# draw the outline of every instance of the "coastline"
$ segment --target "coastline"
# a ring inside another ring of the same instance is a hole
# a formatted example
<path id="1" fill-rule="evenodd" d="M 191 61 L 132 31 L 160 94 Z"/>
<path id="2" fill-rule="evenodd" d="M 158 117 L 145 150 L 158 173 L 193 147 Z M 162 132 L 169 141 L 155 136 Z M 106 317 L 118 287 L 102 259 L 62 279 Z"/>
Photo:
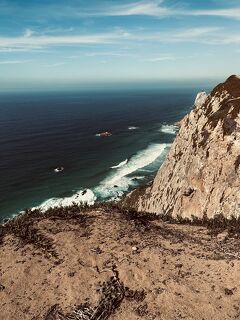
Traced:
<path id="1" fill-rule="evenodd" d="M 58 197 L 48 198 L 39 204 L 12 214 L 6 217 L 0 217 L 0 222 L 8 221 L 8 220 L 13 219 L 17 216 L 23 214 L 28 210 L 40 209 L 44 212 L 50 208 L 63 207 L 67 207 L 76 204 L 81 206 L 82 203 L 91 206 L 95 204 L 103 203 L 107 202 L 126 203 L 129 194 L 133 194 L 137 193 L 145 187 L 151 185 L 171 146 L 171 143 L 150 143 L 146 149 L 138 151 L 136 154 L 117 164 L 110 167 L 111 171 L 109 171 L 108 176 L 99 183 L 99 185 L 91 189 L 87 188 L 76 191 L 70 195 L 62 198 Z M 181 120 L 172 124 L 161 124 L 159 131 L 174 139 L 179 129 Z M 142 178 L 138 171 L 146 168 L 146 172 Z M 130 177 L 128 181 L 120 180 L 127 178 L 130 173 Z M 153 167 L 148 171 L 147 167 L 153 165 Z M 131 177 L 131 172 L 136 173 Z M 139 127 L 135 130 L 141 130 Z M 119 187 L 120 182 L 120 189 L 115 187 Z"/>
<path id="2" fill-rule="evenodd" d="M 63 197 L 55 197 L 47 199 L 38 205 L 25 209 L 3 218 L 1 219 L 8 219 L 13 218 L 26 210 L 40 209 L 45 211 L 52 207 L 70 206 L 76 204 L 86 203 L 88 205 L 92 205 L 96 203 L 107 202 L 112 201 L 119 202 L 130 192 L 143 185 L 151 183 L 160 166 L 163 162 L 171 144 L 161 143 L 150 143 L 147 148 L 138 152 L 123 162 L 111 167 L 107 176 L 96 186 L 91 189 L 88 188 L 79 190 L 71 193 L 71 195 Z M 174 137 L 174 131 L 167 133 Z"/>
<path id="3" fill-rule="evenodd" d="M 97 191 L 97 198 L 104 201 L 112 197 L 108 192 L 106 179 L 121 168 L 111 168 L 117 166 L 127 159 L 131 162 L 132 157 L 138 156 L 145 160 L 147 153 L 151 154 L 151 145 L 171 143 L 174 137 L 170 126 L 180 119 L 188 112 L 196 94 L 197 89 L 191 88 L 185 90 L 172 89 L 167 91 L 161 88 L 153 91 L 147 90 L 143 92 L 127 92 L 96 94 L 93 100 L 92 95 L 80 93 L 61 95 L 61 102 L 57 94 L 47 95 L 18 96 L 6 98 L 5 104 L 0 102 L 1 112 L 10 111 L 6 115 L 2 149 L 1 167 L 6 168 L 2 173 L 2 184 L 0 184 L 0 214 L 3 218 L 26 208 L 38 206 L 47 200 L 53 198 L 65 198 L 73 196 L 75 192 L 100 187 Z M 136 174 L 131 173 L 133 179 L 125 180 L 118 184 L 120 193 L 127 190 L 126 183 L 131 184 L 130 191 L 138 185 L 136 182 L 145 183 L 149 172 L 136 169 L 142 164 L 135 165 Z M 21 124 L 22 134 L 17 139 L 10 129 L 11 120 Z M 107 137 L 96 137 L 95 133 L 110 130 L 113 136 Z M 21 107 L 25 116 L 18 119 L 16 110 Z M 150 167 L 150 174 L 158 170 L 160 163 Z M 55 173 L 54 168 L 62 166 L 66 169 L 59 173 Z M 97 121 L 91 117 L 93 113 L 97 115 Z M 134 180 L 134 175 L 138 178 L 143 177 L 141 181 Z M 35 113 L 40 117 L 41 122 L 36 118 Z M 27 165 L 24 155 L 28 155 Z M 168 132 L 163 132 L 165 125 Z M 132 127 L 139 127 L 132 131 Z M 35 107 L 31 108 L 34 102 Z"/>

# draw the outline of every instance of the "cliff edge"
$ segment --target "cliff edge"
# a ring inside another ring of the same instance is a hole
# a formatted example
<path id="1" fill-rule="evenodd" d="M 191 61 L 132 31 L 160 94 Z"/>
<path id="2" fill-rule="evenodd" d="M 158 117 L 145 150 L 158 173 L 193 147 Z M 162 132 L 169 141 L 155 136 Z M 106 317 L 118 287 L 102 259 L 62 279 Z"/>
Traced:
<path id="1" fill-rule="evenodd" d="M 37 210 L 19 216 L 0 227 L 0 318 L 6 320 L 131 320 L 174 320 L 178 319 L 227 320 L 239 319 L 240 315 L 239 303 L 240 299 L 240 291 L 237 285 L 240 281 L 239 230 L 235 237 L 234 232 L 221 229 L 220 234 L 216 234 L 216 230 L 204 227 L 184 224 L 175 224 L 164 221 L 158 215 L 142 214 L 131 211 L 124 211 L 106 204 L 98 207 L 82 208 L 76 206 L 65 208 L 50 209 L 44 213 Z"/>
<path id="2" fill-rule="evenodd" d="M 240 213 L 240 98 L 240 77 L 232 75 L 225 82 L 218 85 L 208 96 L 203 91 L 197 96 L 194 109 L 180 122 L 180 129 L 167 158 L 157 174 L 152 185 L 133 192 L 126 198 L 124 202 L 140 211 L 152 212 L 190 218 L 194 216 L 201 218 L 205 216 L 211 218 L 217 214 L 221 214 L 228 218 L 232 216 L 238 217 Z"/>

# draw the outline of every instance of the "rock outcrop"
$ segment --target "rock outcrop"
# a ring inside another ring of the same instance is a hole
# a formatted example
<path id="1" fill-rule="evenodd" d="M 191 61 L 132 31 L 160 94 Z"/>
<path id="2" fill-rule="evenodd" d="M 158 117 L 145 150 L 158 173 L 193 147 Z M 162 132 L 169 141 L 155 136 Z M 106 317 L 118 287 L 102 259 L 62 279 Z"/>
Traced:
<path id="1" fill-rule="evenodd" d="M 196 97 L 194 104 L 195 107 L 201 107 L 205 102 L 207 98 L 207 93 L 205 92 L 199 92 Z"/>
<path id="2" fill-rule="evenodd" d="M 197 95 L 194 108 L 180 123 L 180 129 L 167 158 L 157 174 L 153 184 L 140 191 L 136 190 L 127 197 L 126 203 L 132 205 L 140 211 L 153 212 L 191 218 L 193 216 L 201 218 L 205 216 L 211 217 L 222 213 L 225 217 L 240 216 L 240 97 L 240 76 L 231 76 L 225 82 L 218 85 L 208 96 L 203 92 Z"/>

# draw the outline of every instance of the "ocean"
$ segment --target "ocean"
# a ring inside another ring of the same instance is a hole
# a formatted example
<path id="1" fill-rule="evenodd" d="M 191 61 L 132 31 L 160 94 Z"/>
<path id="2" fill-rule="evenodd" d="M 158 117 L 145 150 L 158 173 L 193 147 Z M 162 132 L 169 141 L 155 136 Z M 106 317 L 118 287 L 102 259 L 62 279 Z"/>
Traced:
<path id="1" fill-rule="evenodd" d="M 6 93 L 0 93 L 0 215 L 1 219 L 12 216 L 27 208 L 39 206 L 44 210 L 51 206 L 67 205 L 73 202 L 86 201 L 90 204 L 97 201 L 117 200 L 125 193 L 140 185 L 151 181 L 165 158 L 176 133 L 176 128 L 174 124 L 190 111 L 199 88 L 160 88 L 150 89 L 115 89 L 58 92 Z M 112 132 L 112 136 L 106 137 L 101 137 L 97 134 L 104 131 Z M 64 167 L 63 171 L 58 173 L 53 170 L 57 167 Z"/>

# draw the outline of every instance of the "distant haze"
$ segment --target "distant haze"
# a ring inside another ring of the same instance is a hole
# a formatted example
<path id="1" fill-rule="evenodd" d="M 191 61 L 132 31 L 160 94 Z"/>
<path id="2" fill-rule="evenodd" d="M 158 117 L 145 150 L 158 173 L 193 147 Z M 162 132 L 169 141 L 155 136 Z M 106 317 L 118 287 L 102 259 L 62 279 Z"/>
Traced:
<path id="1" fill-rule="evenodd" d="M 69 88 L 89 88 L 105 84 L 109 86 L 113 84 L 171 81 L 180 81 L 189 82 L 191 78 L 201 83 L 202 79 L 207 79 L 214 84 L 232 74 L 240 72 L 239 56 L 240 52 L 240 1 L 205 0 L 201 1 L 189 0 L 184 1 L 174 0 L 139 0 L 134 1 L 112 0 L 101 1 L 97 0 L 76 0 L 68 1 L 58 0 L 40 1 L 0 0 L 0 91 L 23 90 L 39 90 Z"/>

